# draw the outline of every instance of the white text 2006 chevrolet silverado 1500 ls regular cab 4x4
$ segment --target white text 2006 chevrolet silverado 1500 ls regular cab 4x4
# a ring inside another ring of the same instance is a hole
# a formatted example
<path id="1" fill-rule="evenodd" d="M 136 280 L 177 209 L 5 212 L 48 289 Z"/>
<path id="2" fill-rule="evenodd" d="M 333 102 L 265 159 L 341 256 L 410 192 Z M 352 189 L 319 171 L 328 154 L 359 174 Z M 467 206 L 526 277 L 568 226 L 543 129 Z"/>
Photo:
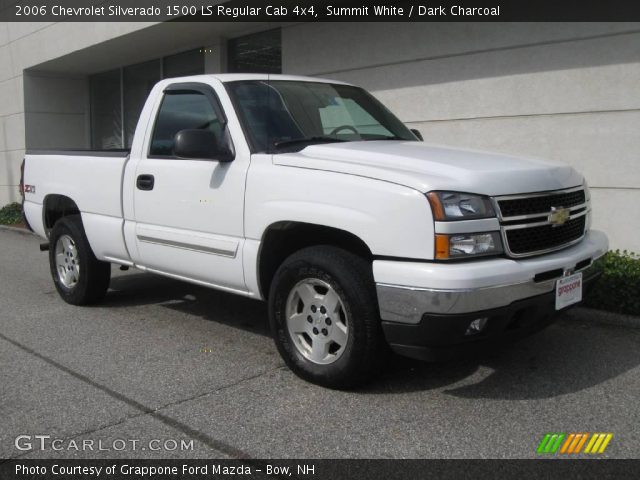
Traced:
<path id="1" fill-rule="evenodd" d="M 556 312 L 578 302 L 596 274 L 593 262 L 608 250 L 607 236 L 590 228 L 590 193 L 582 176 L 568 166 L 543 161 L 426 145 L 367 91 L 344 83 L 303 77 L 255 75 L 207 75 L 163 80 L 154 87 L 141 113 L 130 151 L 27 151 L 22 182 L 26 220 L 37 234 L 48 239 L 51 274 L 62 299 L 78 305 L 99 301 L 108 289 L 112 262 L 269 302 L 270 323 L 277 347 L 291 369 L 304 378 L 326 386 L 345 387 L 366 379 L 376 368 L 387 344 L 398 354 L 432 360 L 533 331 L 548 324 Z"/>

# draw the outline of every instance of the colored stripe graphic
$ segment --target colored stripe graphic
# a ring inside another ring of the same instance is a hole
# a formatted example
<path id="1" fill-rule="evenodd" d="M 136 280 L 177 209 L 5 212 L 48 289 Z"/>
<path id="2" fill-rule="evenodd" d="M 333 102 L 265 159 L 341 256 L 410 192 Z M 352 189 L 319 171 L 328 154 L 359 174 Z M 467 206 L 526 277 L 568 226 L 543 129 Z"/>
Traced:
<path id="1" fill-rule="evenodd" d="M 567 454 L 573 454 L 577 447 L 578 443 L 580 443 L 581 442 L 583 438 L 583 434 L 575 434 L 574 440 L 573 441 L 569 447 Z"/>
<path id="2" fill-rule="evenodd" d="M 585 452 L 586 453 L 590 453 L 591 450 L 597 440 L 599 436 L 598 434 L 593 434 L 586 447 Z"/>
<path id="3" fill-rule="evenodd" d="M 537 449 L 537 454 L 551 454 L 556 453 L 566 435 L 567 434 L 561 433 L 549 433 L 544 436 Z"/>
<path id="4" fill-rule="evenodd" d="M 607 433 L 605 439 L 603 442 L 598 453 L 602 454 L 605 450 L 607 447 L 613 436 L 613 434 L 611 433 Z"/>
<path id="5" fill-rule="evenodd" d="M 584 453 L 597 454 L 595 453 L 602 454 L 606 449 L 613 436 L 611 433 L 594 433 L 592 438 L 586 448 Z"/>
<path id="6" fill-rule="evenodd" d="M 576 435 L 577 434 L 571 433 L 567 438 L 561 449 L 560 453 L 564 454 L 565 453 L 567 452 L 568 448 L 574 439 Z"/>
<path id="7" fill-rule="evenodd" d="M 546 433 L 535 451 L 539 454 L 553 454 L 557 453 L 564 454 L 577 454 L 581 453 L 590 454 L 603 454 L 613 437 L 613 433 Z M 587 447 L 583 450 L 585 443 Z"/>
<path id="8" fill-rule="evenodd" d="M 565 438 L 565 434 L 563 433 L 559 434 L 558 434 L 557 438 L 550 450 L 550 453 L 556 453 L 561 444 L 562 440 Z"/>
<path id="9" fill-rule="evenodd" d="M 579 439 L 574 447 L 569 453 L 576 454 L 580 453 L 586 441 L 589 436 L 589 433 L 583 433 L 578 435 L 581 437 Z"/>
<path id="10" fill-rule="evenodd" d="M 551 434 L 546 434 L 543 438 L 539 445 L 537 449 L 537 453 L 540 454 L 545 453 L 545 449 L 548 442 L 551 437 Z"/>

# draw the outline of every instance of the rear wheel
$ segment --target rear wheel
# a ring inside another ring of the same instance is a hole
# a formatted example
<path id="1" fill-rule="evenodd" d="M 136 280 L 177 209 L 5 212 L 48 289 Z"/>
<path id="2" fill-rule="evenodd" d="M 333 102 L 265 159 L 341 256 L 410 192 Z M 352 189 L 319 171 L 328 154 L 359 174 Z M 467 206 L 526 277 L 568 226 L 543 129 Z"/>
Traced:
<path id="1" fill-rule="evenodd" d="M 75 305 L 84 305 L 94 303 L 103 298 L 109 286 L 111 264 L 97 260 L 89 244 L 79 215 L 71 215 L 58 220 L 51 231 L 50 238 L 49 258 L 51 274 L 57 291 L 65 302 Z"/>
<path id="2" fill-rule="evenodd" d="M 344 250 L 330 246 L 317 246 L 303 249 L 286 259 L 275 274 L 269 297 L 270 321 L 276 344 L 287 365 L 299 376 L 314 383 L 334 388 L 348 388 L 367 381 L 375 371 L 384 350 L 371 266 L 366 260 Z"/>

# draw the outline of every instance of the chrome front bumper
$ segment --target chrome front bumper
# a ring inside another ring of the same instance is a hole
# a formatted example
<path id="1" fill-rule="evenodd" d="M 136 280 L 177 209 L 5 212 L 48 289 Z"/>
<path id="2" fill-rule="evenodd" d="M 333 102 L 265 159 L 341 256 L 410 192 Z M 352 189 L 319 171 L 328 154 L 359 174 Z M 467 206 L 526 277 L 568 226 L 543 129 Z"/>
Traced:
<path id="1" fill-rule="evenodd" d="M 382 321 L 415 324 L 420 322 L 424 314 L 453 315 L 484 311 L 507 306 L 517 301 L 545 294 L 554 290 L 557 279 L 567 273 L 582 272 L 585 279 L 598 275 L 598 266 L 593 262 L 605 253 L 609 245 L 605 236 L 598 231 L 589 241 L 566 250 L 554 254 L 550 261 L 535 259 L 519 261 L 505 259 L 501 261 L 513 263 L 522 267 L 514 270 L 519 272 L 519 279 L 507 277 L 508 283 L 494 282 L 490 285 L 475 285 L 464 288 L 436 288 L 428 286 L 410 286 L 378 280 L 381 275 L 376 276 L 376 284 L 380 314 Z M 475 272 L 469 267 L 468 274 L 464 280 L 472 284 L 480 276 L 477 264 Z M 494 263 L 488 263 L 485 271 L 495 279 L 495 268 L 501 269 Z M 431 271 L 429 283 L 438 283 L 438 272 Z M 591 259 L 592 264 L 579 266 L 586 259 Z M 465 269 L 455 274 L 464 277 Z M 446 269 L 448 265 L 439 264 L 438 268 Z M 451 282 L 453 278 L 441 278 L 441 280 Z M 459 269 L 461 264 L 449 265 Z M 389 270 L 390 276 L 397 272 Z M 552 274 L 547 278 L 543 274 Z M 393 266 L 399 269 L 403 266 Z"/>
<path id="2" fill-rule="evenodd" d="M 381 317 L 383 320 L 407 323 L 418 323 L 425 313 L 438 314 L 460 314 L 495 309 L 512 303 L 516 301 L 548 293 L 554 290 L 558 276 L 552 279 L 540 282 L 530 281 L 518 284 L 504 285 L 473 289 L 465 289 L 447 290 L 412 288 L 392 285 L 378 284 L 377 291 Z M 587 279 L 598 274 L 597 266 L 593 265 L 580 270 Z"/>

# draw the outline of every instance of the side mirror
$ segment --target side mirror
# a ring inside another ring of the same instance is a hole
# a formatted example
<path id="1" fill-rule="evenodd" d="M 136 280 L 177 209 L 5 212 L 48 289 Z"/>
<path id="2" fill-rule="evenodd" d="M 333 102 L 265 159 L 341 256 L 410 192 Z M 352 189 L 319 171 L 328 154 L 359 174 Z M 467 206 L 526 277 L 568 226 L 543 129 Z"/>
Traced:
<path id="1" fill-rule="evenodd" d="M 234 154 L 228 147 L 222 144 L 214 133 L 209 130 L 197 129 L 187 129 L 179 131 L 175 136 L 173 151 L 175 156 L 188 159 L 201 159 L 216 160 L 222 162 L 231 162 L 234 158 Z"/>
<path id="2" fill-rule="evenodd" d="M 420 141 L 424 141 L 423 137 L 420 131 L 416 129 L 410 129 L 410 130 Z"/>

